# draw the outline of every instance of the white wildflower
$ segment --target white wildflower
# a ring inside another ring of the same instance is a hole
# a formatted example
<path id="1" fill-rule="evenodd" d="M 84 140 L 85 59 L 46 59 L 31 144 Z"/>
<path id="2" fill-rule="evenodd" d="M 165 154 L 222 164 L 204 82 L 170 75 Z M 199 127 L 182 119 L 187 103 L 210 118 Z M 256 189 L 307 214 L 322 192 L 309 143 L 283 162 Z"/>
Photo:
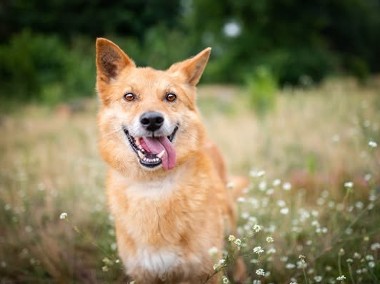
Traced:
<path id="1" fill-rule="evenodd" d="M 359 253 L 355 252 L 353 256 L 354 258 L 359 259 L 361 258 L 361 255 Z"/>
<path id="2" fill-rule="evenodd" d="M 317 210 L 313 210 L 312 209 L 311 214 L 313 217 L 318 217 L 319 216 L 319 212 Z"/>
<path id="3" fill-rule="evenodd" d="M 230 283 L 228 278 L 225 276 L 223 276 L 223 284 L 227 284 Z"/>
<path id="4" fill-rule="evenodd" d="M 283 190 L 287 191 L 291 190 L 292 187 L 290 183 L 289 182 L 285 182 L 283 185 Z"/>
<path id="5" fill-rule="evenodd" d="M 275 240 L 270 236 L 269 235 L 266 239 L 266 241 L 269 243 L 271 243 Z"/>
<path id="6" fill-rule="evenodd" d="M 252 229 L 256 232 L 259 232 L 261 230 L 261 226 L 257 224 L 255 224 Z"/>
<path id="7" fill-rule="evenodd" d="M 317 275 L 315 276 L 314 277 L 314 281 L 318 283 L 323 281 L 321 280 L 323 279 L 322 276 Z"/>
<path id="8" fill-rule="evenodd" d="M 359 201 L 355 203 L 355 207 L 359 209 L 362 209 L 364 207 L 364 203 L 360 201 Z"/>
<path id="9" fill-rule="evenodd" d="M 233 235 L 229 235 L 228 240 L 228 241 L 232 242 L 237 238 Z"/>
<path id="10" fill-rule="evenodd" d="M 370 268 L 374 268 L 375 266 L 375 262 L 374 261 L 370 261 L 369 263 L 368 261 L 368 265 Z"/>
<path id="11" fill-rule="evenodd" d="M 368 173 L 367 175 L 366 173 L 364 177 L 365 181 L 367 181 L 367 182 L 371 180 L 372 176 L 372 175 Z"/>
<path id="12" fill-rule="evenodd" d="M 380 243 L 376 242 L 378 243 L 374 243 L 370 246 L 371 250 L 375 251 L 376 250 L 380 249 Z"/>
<path id="13" fill-rule="evenodd" d="M 285 267 L 288 269 L 293 269 L 297 266 L 295 264 L 291 263 L 287 263 Z"/>
<path id="14" fill-rule="evenodd" d="M 261 181 L 258 186 L 260 191 L 265 191 L 267 187 L 267 183 L 265 181 Z"/>
<path id="15" fill-rule="evenodd" d="M 272 195 L 274 193 L 274 189 L 273 188 L 269 188 L 266 192 L 267 195 Z"/>
<path id="16" fill-rule="evenodd" d="M 256 274 L 261 276 L 265 276 L 265 271 L 261 268 L 256 270 Z"/>
<path id="17" fill-rule="evenodd" d="M 297 261 L 297 268 L 300 269 L 305 269 L 307 266 L 307 264 L 304 259 L 299 260 L 301 261 Z"/>
<path id="18" fill-rule="evenodd" d="M 311 225 L 316 227 L 320 227 L 320 225 L 318 221 L 317 220 L 313 220 L 311 224 Z"/>
<path id="19" fill-rule="evenodd" d="M 272 184 L 272 185 L 276 187 L 277 185 L 278 187 L 281 183 L 281 180 L 279 179 L 275 179 Z"/>
<path id="20" fill-rule="evenodd" d="M 376 148 L 377 147 L 377 143 L 374 141 L 372 140 L 368 142 L 368 145 L 373 148 Z"/>
<path id="21" fill-rule="evenodd" d="M 264 251 L 261 246 L 256 246 L 258 247 L 254 247 L 253 250 L 254 253 L 259 254 L 263 253 Z"/>
<path id="22" fill-rule="evenodd" d="M 219 263 L 214 264 L 213 267 L 214 270 L 217 271 L 224 266 L 225 262 L 225 259 L 221 259 L 217 262 Z"/>
<path id="23" fill-rule="evenodd" d="M 250 176 L 253 177 L 261 177 L 265 175 L 265 171 L 261 170 L 251 170 L 250 172 Z"/>
<path id="24" fill-rule="evenodd" d="M 353 233 L 353 229 L 349 227 L 349 228 L 346 229 L 345 232 L 347 235 L 351 235 Z"/>
<path id="25" fill-rule="evenodd" d="M 285 207 L 283 208 L 281 208 L 280 213 L 284 215 L 287 215 L 289 212 L 289 208 Z"/>
<path id="26" fill-rule="evenodd" d="M 214 246 L 212 247 L 208 250 L 209 255 L 211 255 L 212 256 L 217 254 L 218 252 L 218 248 Z"/>
<path id="27" fill-rule="evenodd" d="M 336 143 L 340 141 L 340 136 L 337 134 L 336 134 L 332 137 L 332 141 Z"/>
<path id="28" fill-rule="evenodd" d="M 336 280 L 341 281 L 343 281 L 347 278 L 343 275 L 341 275 L 337 277 Z"/>
<path id="29" fill-rule="evenodd" d="M 241 218 L 244 219 L 248 219 L 249 217 L 250 216 L 248 212 L 242 212 L 241 214 Z"/>
<path id="30" fill-rule="evenodd" d="M 276 253 L 276 249 L 274 247 L 270 247 L 267 251 L 267 254 L 272 254 Z"/>
<path id="31" fill-rule="evenodd" d="M 69 215 L 65 212 L 64 212 L 60 214 L 59 218 L 62 220 L 66 219 L 68 216 Z"/>
<path id="32" fill-rule="evenodd" d="M 288 258 L 287 256 L 282 256 L 281 258 L 280 256 L 280 261 L 285 262 L 289 259 Z"/>
<path id="33" fill-rule="evenodd" d="M 344 185 L 345 188 L 352 188 L 354 184 L 352 183 L 354 182 L 349 181 L 347 182 L 345 182 Z"/>
<path id="34" fill-rule="evenodd" d="M 114 241 L 110 246 L 111 250 L 116 251 L 117 249 L 117 245 Z"/>
<path id="35" fill-rule="evenodd" d="M 239 248 L 241 245 L 242 244 L 240 239 L 238 238 L 234 241 L 235 245 L 237 245 Z"/>
<path id="36" fill-rule="evenodd" d="M 239 197 L 237 200 L 237 202 L 242 203 L 243 203 L 247 200 L 243 197 Z"/>

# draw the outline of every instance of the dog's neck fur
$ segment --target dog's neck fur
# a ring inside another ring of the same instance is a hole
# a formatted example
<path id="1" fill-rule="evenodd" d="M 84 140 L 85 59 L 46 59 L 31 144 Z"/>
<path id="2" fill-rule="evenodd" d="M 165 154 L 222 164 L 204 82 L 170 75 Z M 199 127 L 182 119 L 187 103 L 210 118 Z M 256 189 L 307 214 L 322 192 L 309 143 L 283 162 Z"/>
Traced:
<path id="1" fill-rule="evenodd" d="M 192 167 L 196 173 L 197 161 L 191 158 L 176 166 L 174 169 L 168 171 L 161 169 L 149 172 L 143 169 L 139 169 L 140 175 L 129 174 L 125 174 L 111 168 L 109 170 L 109 174 L 112 179 L 117 179 L 118 183 L 125 185 L 125 192 L 128 198 L 146 198 L 155 199 L 168 197 L 170 195 L 175 191 L 179 184 L 185 171 Z"/>

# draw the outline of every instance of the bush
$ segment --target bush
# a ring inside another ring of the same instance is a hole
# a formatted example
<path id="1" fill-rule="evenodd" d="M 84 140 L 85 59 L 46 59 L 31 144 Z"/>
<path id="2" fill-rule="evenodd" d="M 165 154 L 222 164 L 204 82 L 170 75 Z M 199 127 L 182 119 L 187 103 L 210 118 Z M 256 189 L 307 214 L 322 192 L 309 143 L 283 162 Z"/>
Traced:
<path id="1" fill-rule="evenodd" d="M 37 99 L 42 89 L 43 85 L 53 81 L 61 81 L 64 76 L 66 61 L 65 63 L 67 51 L 57 37 L 53 36 L 49 37 L 38 35 L 27 30 L 15 36 L 10 40 L 9 44 L 0 46 L 0 77 L 1 91 L 0 96 L 7 99 L 20 99 L 30 101 Z"/>
<path id="2" fill-rule="evenodd" d="M 274 108 L 276 100 L 276 93 L 278 89 L 277 82 L 269 68 L 262 66 L 257 68 L 252 74 L 246 77 L 246 81 L 247 89 L 250 101 L 253 107 L 257 114 L 262 116 L 264 115 Z"/>
<path id="3" fill-rule="evenodd" d="M 338 60 L 335 56 L 326 51 L 315 48 L 310 48 L 307 47 L 303 48 L 289 48 L 277 50 L 269 54 L 268 56 L 264 56 L 262 60 L 269 65 L 278 79 L 281 85 L 287 85 L 285 84 L 296 85 L 303 84 L 303 78 L 307 77 L 311 78 L 314 83 L 318 83 L 322 81 L 322 79 L 335 72 L 334 69 Z"/>
<path id="4" fill-rule="evenodd" d="M 87 41 L 80 38 L 76 39 L 71 49 L 56 36 L 49 36 L 33 33 L 28 30 L 23 31 L 23 32 L 12 37 L 9 43 L 0 46 L 0 97 L 4 105 L 11 102 L 41 102 L 49 104 L 54 104 L 61 101 L 72 99 L 79 96 L 90 95 L 94 93 L 95 76 L 94 59 L 94 46 Z"/>

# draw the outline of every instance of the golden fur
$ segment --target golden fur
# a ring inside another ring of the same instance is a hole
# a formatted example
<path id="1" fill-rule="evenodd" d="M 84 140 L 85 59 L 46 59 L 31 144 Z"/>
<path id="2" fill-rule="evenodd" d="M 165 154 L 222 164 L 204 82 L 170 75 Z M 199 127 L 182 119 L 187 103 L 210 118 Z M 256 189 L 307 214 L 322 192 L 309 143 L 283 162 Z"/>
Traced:
<path id="1" fill-rule="evenodd" d="M 196 86 L 208 61 L 211 49 L 207 48 L 194 57 L 175 64 L 165 71 L 137 67 L 131 59 L 115 44 L 105 39 L 99 38 L 96 45 L 97 89 L 100 100 L 98 119 L 100 153 L 109 166 L 106 186 L 110 209 L 115 221 L 116 233 L 119 255 L 125 265 L 127 273 L 138 283 L 206 283 L 217 283 L 217 277 L 210 278 L 213 274 L 214 259 L 209 255 L 209 248 L 218 247 L 219 257 L 224 245 L 224 233 L 227 226 L 234 230 L 235 222 L 235 210 L 230 192 L 226 189 L 227 177 L 223 160 L 215 145 L 208 141 L 196 104 Z M 175 167 L 167 170 L 160 166 L 150 169 L 142 166 L 128 141 L 123 128 L 140 133 L 138 118 L 144 113 L 154 111 L 163 114 L 167 128 L 171 130 L 177 125 L 178 129 L 172 142 L 176 156 Z M 173 93 L 178 97 L 173 103 L 164 98 L 169 93 Z M 127 92 L 135 95 L 133 101 L 126 100 L 124 96 Z M 246 180 L 239 180 L 239 188 L 246 186 Z"/>

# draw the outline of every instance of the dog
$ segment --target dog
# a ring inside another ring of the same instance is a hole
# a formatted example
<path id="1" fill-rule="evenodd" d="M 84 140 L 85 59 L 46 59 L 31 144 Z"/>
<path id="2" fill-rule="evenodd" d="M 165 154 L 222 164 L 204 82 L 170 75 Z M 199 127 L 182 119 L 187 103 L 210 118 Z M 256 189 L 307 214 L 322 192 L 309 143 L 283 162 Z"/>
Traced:
<path id="1" fill-rule="evenodd" d="M 108 173 L 106 181 L 107 195 L 110 211 L 114 218 L 118 251 L 120 258 L 125 266 L 127 274 L 137 283 L 218 283 L 218 277 L 213 269 L 214 259 L 208 251 L 212 248 L 217 248 L 219 259 L 223 250 L 225 233 L 228 227 L 232 233 L 236 231 L 236 213 L 233 196 L 247 184 L 244 179 L 236 179 L 235 191 L 227 190 L 228 181 L 224 161 L 218 149 L 208 138 L 196 104 L 196 88 L 210 56 L 211 48 L 207 48 L 191 58 L 174 64 L 164 71 L 146 67 L 137 67 L 133 60 L 114 43 L 104 38 L 98 38 L 96 42 L 96 65 L 97 71 L 96 86 L 100 104 L 98 115 L 99 141 L 99 149 L 102 157 L 108 165 Z"/>

